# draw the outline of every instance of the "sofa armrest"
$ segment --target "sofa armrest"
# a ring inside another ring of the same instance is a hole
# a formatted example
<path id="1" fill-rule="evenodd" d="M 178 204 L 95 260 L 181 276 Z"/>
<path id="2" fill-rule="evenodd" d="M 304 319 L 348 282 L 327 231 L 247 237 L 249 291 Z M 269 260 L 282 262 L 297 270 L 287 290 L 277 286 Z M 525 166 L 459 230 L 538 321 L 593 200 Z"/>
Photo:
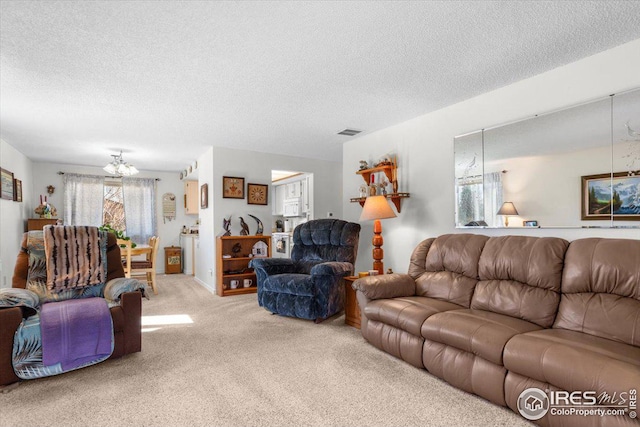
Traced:
<path id="1" fill-rule="evenodd" d="M 111 279 L 106 284 L 104 290 L 104 298 L 111 303 L 119 303 L 122 294 L 130 292 L 141 291 L 143 296 L 144 296 L 148 299 L 148 286 L 134 278 L 129 278 L 121 277 L 119 278 Z"/>
<path id="2" fill-rule="evenodd" d="M 19 379 L 14 372 L 12 362 L 12 356 L 14 336 L 17 329 L 23 318 L 21 309 L 18 307 L 0 309 L 0 387 L 17 382 Z"/>
<path id="3" fill-rule="evenodd" d="M 316 265 L 312 267 L 310 273 L 312 276 L 327 275 L 334 276 L 343 277 L 347 276 L 351 274 L 353 270 L 353 264 L 346 262 L 334 262 L 324 262 Z"/>
<path id="4" fill-rule="evenodd" d="M 391 298 L 398 297 L 414 296 L 416 288 L 415 281 L 407 274 L 396 274 L 388 274 L 364 277 L 354 281 L 352 285 L 353 289 L 361 292 L 370 300 Z"/>
<path id="5" fill-rule="evenodd" d="M 257 270 L 261 270 L 267 275 L 290 273 L 293 273 L 295 269 L 295 265 L 294 261 L 288 258 L 254 258 L 249 262 L 249 267 L 253 268 Z"/>
<path id="6" fill-rule="evenodd" d="M 121 294 L 121 306 L 124 316 L 124 354 L 128 354 L 141 351 L 141 319 L 142 315 L 141 308 L 141 302 L 142 295 L 140 291 L 134 291 Z"/>

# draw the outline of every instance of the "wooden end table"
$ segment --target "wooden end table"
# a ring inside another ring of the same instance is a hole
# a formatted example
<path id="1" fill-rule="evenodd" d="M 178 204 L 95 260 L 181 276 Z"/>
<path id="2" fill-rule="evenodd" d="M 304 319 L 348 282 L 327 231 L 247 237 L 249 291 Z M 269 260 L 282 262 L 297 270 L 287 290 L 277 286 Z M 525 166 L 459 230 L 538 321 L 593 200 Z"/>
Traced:
<path id="1" fill-rule="evenodd" d="M 359 278 L 355 276 L 349 276 L 344 278 L 345 282 L 345 324 L 352 326 L 360 330 L 361 316 L 360 309 L 356 297 L 356 293 L 352 286 L 353 282 Z"/>

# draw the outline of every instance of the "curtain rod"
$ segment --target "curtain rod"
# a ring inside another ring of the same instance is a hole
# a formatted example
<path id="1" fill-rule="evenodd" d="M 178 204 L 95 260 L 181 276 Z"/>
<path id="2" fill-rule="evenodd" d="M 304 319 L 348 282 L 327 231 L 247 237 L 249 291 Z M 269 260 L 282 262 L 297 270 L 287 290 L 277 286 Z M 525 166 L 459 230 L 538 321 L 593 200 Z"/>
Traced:
<path id="1" fill-rule="evenodd" d="M 106 175 L 103 177 L 107 178 L 116 179 L 123 178 L 123 176 L 116 176 L 110 175 L 108 176 Z M 59 175 L 63 175 L 66 173 L 62 171 L 58 171 L 57 174 Z M 156 181 L 161 181 L 161 179 L 159 178 L 152 178 Z M 83 174 L 78 174 L 81 175 Z"/>

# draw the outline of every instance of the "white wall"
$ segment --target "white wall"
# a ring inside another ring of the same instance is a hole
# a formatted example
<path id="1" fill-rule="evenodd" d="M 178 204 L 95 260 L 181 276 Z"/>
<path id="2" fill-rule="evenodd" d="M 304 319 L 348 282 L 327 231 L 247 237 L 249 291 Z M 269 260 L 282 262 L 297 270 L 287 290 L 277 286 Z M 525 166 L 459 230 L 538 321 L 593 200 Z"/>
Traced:
<path id="1" fill-rule="evenodd" d="M 0 166 L 14 174 L 14 178 L 22 181 L 22 188 L 23 202 L 16 202 L 0 198 L 0 287 L 11 287 L 11 281 L 16 260 L 20 247 L 21 238 L 26 228 L 26 220 L 33 215 L 33 210 L 37 205 L 33 196 L 32 185 L 32 162 L 13 147 L 4 141 L 0 139 Z"/>
<path id="2" fill-rule="evenodd" d="M 314 218 L 325 218 L 327 212 L 333 212 L 335 218 L 342 218 L 342 171 L 340 163 L 257 152 L 214 147 L 211 154 L 213 162 L 210 173 L 205 165 L 207 158 L 198 158 L 200 186 L 206 182 L 209 187 L 209 209 L 201 211 L 200 249 L 197 264 L 197 279 L 211 289 L 215 288 L 215 236 L 223 231 L 222 224 L 225 217 L 232 215 L 231 233 L 237 236 L 241 230 L 238 217 L 242 216 L 249 226 L 251 234 L 255 233 L 257 226 L 255 221 L 246 214 L 255 215 L 264 223 L 264 235 L 270 235 L 273 225 L 271 204 L 274 194 L 268 193 L 269 205 L 265 206 L 247 204 L 246 193 L 244 199 L 223 199 L 222 194 L 222 176 L 245 177 L 245 185 L 251 183 L 271 185 L 271 170 L 288 170 L 309 172 L 314 174 Z M 203 226 L 211 219 L 212 233 L 206 235 Z M 213 276 L 208 273 L 211 269 Z"/>
<path id="3" fill-rule="evenodd" d="M 189 226 L 195 224 L 197 216 L 185 215 L 183 202 L 184 192 L 184 183 L 180 181 L 178 172 L 141 171 L 136 177 L 151 178 L 161 178 L 157 183 L 157 198 L 156 202 L 158 235 L 160 239 L 160 248 L 156 258 L 157 267 L 156 272 L 164 273 L 164 246 L 180 246 L 179 236 L 183 225 Z M 58 172 L 99 175 L 105 175 L 103 168 L 65 164 L 38 162 L 33 162 L 34 173 L 33 180 L 34 201 L 41 194 L 45 195 L 47 186 L 52 184 L 55 188 L 55 193 L 48 197 L 48 201 L 57 208 L 59 218 L 64 218 L 63 201 L 64 188 L 62 175 L 58 175 Z M 168 192 L 175 194 L 176 198 L 176 220 L 163 222 L 162 211 L 162 195 Z"/>
<path id="4" fill-rule="evenodd" d="M 199 213 L 200 221 L 198 247 L 196 257 L 196 264 L 195 279 L 202 285 L 208 288 L 211 292 L 215 293 L 215 271 L 213 266 L 215 265 L 215 237 L 216 229 L 214 226 L 214 211 L 217 205 L 214 195 L 215 182 L 212 178 L 214 174 L 214 150 L 212 146 L 203 154 L 198 159 L 198 169 L 199 185 L 208 184 L 208 209 L 200 209 Z"/>
<path id="5" fill-rule="evenodd" d="M 356 173 L 360 160 L 376 159 L 390 152 L 398 153 L 399 167 L 398 175 L 400 191 L 409 191 L 412 197 L 402 201 L 402 212 L 398 218 L 383 220 L 385 267 L 391 267 L 398 272 L 406 272 L 412 250 L 423 239 L 453 232 L 464 232 L 454 228 L 454 176 L 453 137 L 467 132 L 524 118 L 598 98 L 613 93 L 640 87 L 640 39 L 567 65 L 371 134 L 365 135 L 345 144 L 343 154 L 344 218 L 357 222 L 361 211 L 360 205 L 349 203 L 349 197 L 357 197 L 357 189 L 364 182 Z M 577 238 L 597 236 L 640 239 L 640 230 L 620 229 L 609 230 L 557 229 L 521 229 L 517 230 L 481 230 L 481 234 L 494 235 L 515 234 L 541 236 L 557 236 L 572 240 Z M 356 271 L 371 269 L 372 259 L 371 252 L 372 222 L 363 223 Z"/>

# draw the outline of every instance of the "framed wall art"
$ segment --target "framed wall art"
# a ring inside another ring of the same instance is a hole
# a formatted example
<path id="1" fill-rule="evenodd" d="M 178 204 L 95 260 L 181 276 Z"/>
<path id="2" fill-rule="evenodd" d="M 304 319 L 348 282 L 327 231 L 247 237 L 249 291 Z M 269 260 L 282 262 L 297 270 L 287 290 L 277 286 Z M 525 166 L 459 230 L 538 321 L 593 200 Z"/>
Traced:
<path id="1" fill-rule="evenodd" d="M 223 176 L 223 198 L 227 198 L 244 199 L 244 178 L 238 177 L 233 177 Z"/>
<path id="2" fill-rule="evenodd" d="M 14 201 L 18 202 L 22 202 L 22 181 L 17 179 L 14 179 Z"/>
<path id="3" fill-rule="evenodd" d="M 2 199 L 10 200 L 14 201 L 14 177 L 13 173 L 5 169 L 0 168 L 0 195 Z"/>
<path id="4" fill-rule="evenodd" d="M 612 218 L 616 220 L 625 220 L 640 221 L 640 175 L 630 175 L 627 171 L 618 173 L 594 175 L 582 176 L 581 220 L 608 220 Z"/>
<path id="5" fill-rule="evenodd" d="M 202 185 L 201 184 L 200 193 L 200 205 L 201 209 L 205 209 L 208 208 L 208 184 L 206 183 Z"/>
<path id="6" fill-rule="evenodd" d="M 268 205 L 268 185 L 248 183 L 247 186 L 247 200 L 248 204 L 263 205 Z"/>

